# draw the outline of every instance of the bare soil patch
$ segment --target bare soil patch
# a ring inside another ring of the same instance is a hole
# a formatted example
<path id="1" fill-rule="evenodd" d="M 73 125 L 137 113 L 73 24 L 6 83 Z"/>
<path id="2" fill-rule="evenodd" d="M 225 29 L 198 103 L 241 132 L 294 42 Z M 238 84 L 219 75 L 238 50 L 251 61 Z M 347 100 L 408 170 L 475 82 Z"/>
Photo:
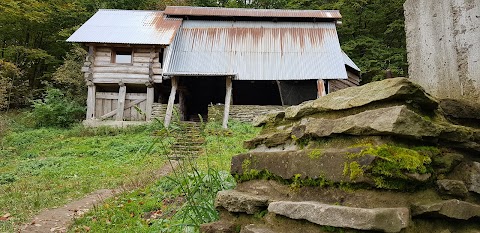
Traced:
<path id="1" fill-rule="evenodd" d="M 104 200 L 122 192 L 138 188 L 144 184 L 150 183 L 148 182 L 139 182 L 140 180 L 147 181 L 152 181 L 168 174 L 179 164 L 178 161 L 168 161 L 163 167 L 158 170 L 153 172 L 150 177 L 146 177 L 142 174 L 139 179 L 131 182 L 133 184 L 128 184 L 116 189 L 106 189 L 98 190 L 79 200 L 74 201 L 61 207 L 51 209 L 47 209 L 41 212 L 30 221 L 30 223 L 22 226 L 16 231 L 20 232 L 40 232 L 38 233 L 51 232 L 62 233 L 67 231 L 68 227 L 73 221 L 76 218 L 81 216 L 96 206 L 100 205 Z"/>

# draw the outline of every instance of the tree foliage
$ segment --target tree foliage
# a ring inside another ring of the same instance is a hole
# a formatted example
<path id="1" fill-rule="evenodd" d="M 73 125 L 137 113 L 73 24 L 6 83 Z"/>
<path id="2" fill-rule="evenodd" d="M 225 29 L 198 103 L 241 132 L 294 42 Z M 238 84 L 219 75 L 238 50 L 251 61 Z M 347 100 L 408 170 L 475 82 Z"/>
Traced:
<path id="1" fill-rule="evenodd" d="M 0 61 L 0 110 L 4 109 L 4 108 L 8 107 L 11 97 L 10 99 L 10 94 L 12 91 L 13 82 L 20 74 L 20 70 L 13 64 L 12 63 L 1 60 Z"/>
<path id="2" fill-rule="evenodd" d="M 80 71 L 84 63 L 87 52 L 83 49 L 80 46 L 76 45 L 67 53 L 63 64 L 53 73 L 52 80 L 55 87 L 60 88 L 67 90 L 66 93 L 67 96 L 72 99 L 79 103 L 85 102 L 86 96 L 86 87 L 83 73 Z"/>
<path id="3" fill-rule="evenodd" d="M 391 69 L 395 75 L 407 75 L 403 6 L 404 0 L 284 0 L 129 0 L 1 0 L 0 5 L 0 59 L 13 65 L 20 71 L 12 84 L 16 90 L 21 91 L 24 97 L 9 103 L 18 106 L 27 104 L 26 99 L 41 97 L 47 83 L 62 84 L 58 86 L 72 95 L 79 93 L 78 82 L 82 78 L 76 73 L 80 49 L 65 41 L 75 30 L 99 9 L 104 8 L 116 9 L 161 10 L 170 5 L 218 6 L 226 7 L 266 8 L 305 9 L 339 9 L 343 16 L 343 24 L 338 30 L 343 49 L 357 64 L 363 70 L 364 83 L 383 78 L 385 69 Z"/>
<path id="4" fill-rule="evenodd" d="M 28 104 L 30 93 L 27 87 L 27 82 L 21 78 L 23 73 L 16 65 L 10 62 L 0 59 L 0 93 L 5 93 L 0 98 L 0 102 L 2 102 L 0 109 L 5 108 L 11 105 L 14 106 L 20 106 Z"/>

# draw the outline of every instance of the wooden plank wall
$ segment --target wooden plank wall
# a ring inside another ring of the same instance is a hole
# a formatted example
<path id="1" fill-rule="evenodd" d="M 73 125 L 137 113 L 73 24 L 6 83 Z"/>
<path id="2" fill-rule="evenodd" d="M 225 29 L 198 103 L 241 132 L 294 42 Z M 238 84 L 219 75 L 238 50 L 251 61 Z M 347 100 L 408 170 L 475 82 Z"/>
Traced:
<path id="1" fill-rule="evenodd" d="M 95 117 L 99 119 L 106 114 L 116 109 L 118 105 L 118 99 L 119 93 L 113 92 L 97 92 L 96 96 L 95 111 Z M 127 93 L 125 97 L 125 106 L 129 106 L 133 101 L 145 100 L 134 106 L 136 106 L 144 113 L 146 112 L 147 102 L 146 104 L 147 94 L 145 93 Z M 130 121 L 145 121 L 145 114 L 140 114 L 135 107 L 131 107 L 124 110 L 123 115 L 123 119 Z M 114 115 L 106 119 L 112 119 L 116 116 Z"/>
<path id="2" fill-rule="evenodd" d="M 348 76 L 348 79 L 344 80 L 328 80 L 328 89 L 329 93 L 333 92 L 350 87 L 357 86 L 361 85 L 360 84 L 360 77 L 350 72 L 347 72 Z"/>
<path id="3" fill-rule="evenodd" d="M 153 76 L 152 78 L 157 82 L 161 82 L 161 76 L 162 72 L 161 65 L 159 62 L 159 49 L 151 48 L 133 48 L 133 62 L 130 64 L 120 64 L 112 63 L 112 57 L 115 50 L 110 47 L 95 47 L 95 57 L 93 67 L 93 83 L 117 83 L 121 81 L 126 84 L 132 83 L 133 84 L 142 84 L 149 80 L 150 74 L 150 64 L 152 65 Z M 153 57 L 153 63 L 151 64 L 150 61 Z"/>

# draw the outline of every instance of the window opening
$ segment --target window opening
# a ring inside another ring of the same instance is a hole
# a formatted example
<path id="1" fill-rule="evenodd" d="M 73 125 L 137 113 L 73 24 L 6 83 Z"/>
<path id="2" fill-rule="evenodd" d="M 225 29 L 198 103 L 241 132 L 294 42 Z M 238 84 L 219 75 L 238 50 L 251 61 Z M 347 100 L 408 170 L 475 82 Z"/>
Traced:
<path id="1" fill-rule="evenodd" d="M 132 63 L 132 50 L 118 50 L 113 54 L 115 55 L 113 61 L 113 63 L 126 64 Z"/>

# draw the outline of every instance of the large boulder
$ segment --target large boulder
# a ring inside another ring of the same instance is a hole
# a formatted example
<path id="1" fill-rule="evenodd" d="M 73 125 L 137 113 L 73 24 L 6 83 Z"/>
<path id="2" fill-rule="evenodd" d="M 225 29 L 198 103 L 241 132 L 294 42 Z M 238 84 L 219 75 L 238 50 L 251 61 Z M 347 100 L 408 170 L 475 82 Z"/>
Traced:
<path id="1" fill-rule="evenodd" d="M 344 228 L 345 232 L 372 231 L 429 233 L 449 230 L 453 232 L 467 232 L 471 229 L 479 229 L 480 208 L 479 204 L 480 184 L 480 163 L 476 162 L 480 154 L 480 126 L 477 122 L 480 109 L 457 101 L 442 101 L 439 108 L 438 102 L 416 85 L 403 77 L 371 83 L 363 86 L 345 89 L 282 111 L 258 117 L 254 124 L 264 127 L 257 137 L 243 144 L 251 151 L 232 157 L 231 171 L 239 183 L 234 191 L 219 192 L 216 204 L 223 218 L 227 218 L 241 228 L 243 232 L 293 232 L 323 232 L 335 228 Z M 463 200 L 443 200 L 449 196 Z M 471 124 L 464 124 L 466 118 Z M 413 214 L 410 220 L 409 209 Z"/>
<path id="2" fill-rule="evenodd" d="M 357 229 L 362 230 L 374 230 L 388 232 L 399 232 L 408 226 L 410 219 L 409 210 L 406 208 L 380 208 L 372 209 L 356 208 L 324 204 L 316 202 L 295 202 L 281 201 L 279 202 L 273 202 L 269 205 L 268 210 L 273 213 L 285 216 L 294 219 L 303 219 L 324 226 L 328 226 Z"/>
<path id="3" fill-rule="evenodd" d="M 396 106 L 366 111 L 361 113 L 336 119 L 328 119 L 322 118 L 318 119 L 312 118 L 305 118 L 301 120 L 299 125 L 293 127 L 292 134 L 297 138 L 303 138 L 304 136 L 325 137 L 341 134 L 361 136 L 382 135 L 395 135 L 397 136 L 418 139 L 438 136 L 441 131 L 436 125 L 410 110 L 404 105 Z"/>
<path id="4" fill-rule="evenodd" d="M 369 136 L 392 136 L 409 139 L 419 139 L 428 143 L 446 143 L 453 147 L 478 151 L 480 151 L 480 130 L 446 123 L 436 123 L 426 116 L 423 116 L 413 111 L 406 105 L 400 105 L 389 107 L 369 110 L 356 114 L 337 118 L 305 117 L 289 127 L 278 129 L 262 134 L 255 138 L 245 142 L 245 147 L 251 149 L 263 144 L 268 147 L 274 147 L 284 144 L 292 138 L 298 139 L 315 137 L 313 138 L 319 138 L 332 137 L 338 135 Z"/>
<path id="5" fill-rule="evenodd" d="M 306 102 L 297 106 L 288 107 L 285 111 L 285 119 L 298 119 L 304 116 L 311 115 L 317 113 L 329 111 L 345 110 L 360 107 L 379 102 L 394 102 L 408 104 L 427 111 L 431 111 L 437 108 L 438 104 L 430 95 L 426 94 L 422 88 L 405 78 L 397 78 L 393 79 L 387 79 L 382 81 L 370 83 L 362 86 L 344 89 L 333 93 L 313 101 Z"/>

